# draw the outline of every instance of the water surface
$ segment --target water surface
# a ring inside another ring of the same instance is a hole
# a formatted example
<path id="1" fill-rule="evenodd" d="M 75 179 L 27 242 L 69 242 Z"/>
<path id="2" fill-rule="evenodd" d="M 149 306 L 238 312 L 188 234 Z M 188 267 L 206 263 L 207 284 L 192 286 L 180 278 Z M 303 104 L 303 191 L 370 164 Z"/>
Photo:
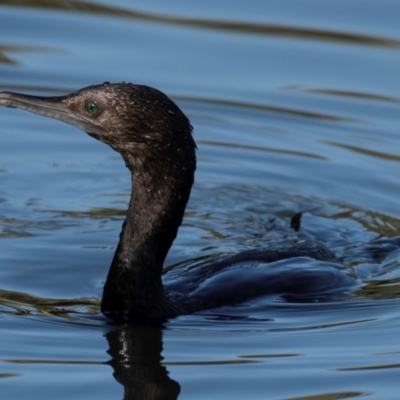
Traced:
<path id="1" fill-rule="evenodd" d="M 342 297 L 315 302 L 290 301 L 279 296 L 257 298 L 235 307 L 228 307 L 170 320 L 163 328 L 113 325 L 99 314 L 99 301 L 130 193 L 129 174 L 117 153 L 72 127 L 16 110 L 0 109 L 0 393 L 8 398 L 86 398 L 197 399 L 212 398 L 252 399 L 328 399 L 366 397 L 373 399 L 397 399 L 400 358 L 400 255 L 399 244 L 400 140 L 398 73 L 400 69 L 400 4 L 396 1 L 250 1 L 207 1 L 196 4 L 179 1 L 98 1 L 0 1 L 0 89 L 43 95 L 63 94 L 94 83 L 128 81 L 154 86 L 171 96 L 191 119 L 198 148 L 196 182 L 183 224 L 166 262 L 167 267 L 191 265 L 207 257 L 216 257 L 259 246 L 288 234 L 319 239 L 343 259 L 348 272 L 358 277 L 357 288 Z M 290 218 L 300 211 L 304 213 L 299 233 L 290 231 Z"/>

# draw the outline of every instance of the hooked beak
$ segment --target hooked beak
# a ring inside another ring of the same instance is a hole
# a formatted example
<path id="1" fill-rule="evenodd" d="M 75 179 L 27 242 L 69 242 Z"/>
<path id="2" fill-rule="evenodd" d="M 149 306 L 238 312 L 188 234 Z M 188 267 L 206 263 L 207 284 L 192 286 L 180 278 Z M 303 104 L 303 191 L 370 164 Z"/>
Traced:
<path id="1" fill-rule="evenodd" d="M 90 118 L 80 114 L 70 109 L 65 100 L 70 96 L 48 97 L 43 97 L 26 95 L 10 92 L 0 92 L 0 105 L 5 107 L 22 109 L 36 114 L 56 119 L 76 127 L 86 132 L 97 139 L 105 130 L 100 123 Z"/>

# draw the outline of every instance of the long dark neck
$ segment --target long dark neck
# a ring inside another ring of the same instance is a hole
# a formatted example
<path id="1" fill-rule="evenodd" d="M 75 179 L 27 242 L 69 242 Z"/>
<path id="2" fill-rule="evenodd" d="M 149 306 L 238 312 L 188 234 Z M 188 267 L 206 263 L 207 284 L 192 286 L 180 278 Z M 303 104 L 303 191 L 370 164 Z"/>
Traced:
<path id="1" fill-rule="evenodd" d="M 180 313 L 164 294 L 161 277 L 164 260 L 177 234 L 189 196 L 194 177 L 195 163 L 194 148 L 191 154 L 186 156 L 181 161 L 175 157 L 175 162 L 158 160 L 159 171 L 151 171 L 142 165 L 132 170 L 132 181 L 133 189 L 126 218 L 123 224 L 119 242 L 112 262 L 104 288 L 102 303 L 102 312 L 113 315 L 124 314 L 131 318 L 143 319 L 168 317 Z"/>

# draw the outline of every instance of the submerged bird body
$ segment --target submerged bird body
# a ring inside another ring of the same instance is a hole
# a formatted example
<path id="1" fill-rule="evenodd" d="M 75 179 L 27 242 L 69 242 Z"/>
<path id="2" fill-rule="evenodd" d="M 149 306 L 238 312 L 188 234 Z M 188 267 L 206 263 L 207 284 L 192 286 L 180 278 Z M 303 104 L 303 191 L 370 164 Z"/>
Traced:
<path id="1" fill-rule="evenodd" d="M 107 144 L 120 153 L 132 175 L 132 192 L 126 217 L 104 287 L 101 308 L 102 312 L 113 318 L 150 319 L 162 319 L 225 304 L 224 296 L 211 299 L 197 297 L 197 303 L 187 295 L 178 303 L 165 293 L 161 277 L 165 258 L 178 232 L 193 183 L 196 166 L 195 143 L 192 136 L 192 128 L 189 121 L 176 104 L 160 91 L 149 87 L 124 83 L 114 84 L 105 83 L 88 87 L 66 96 L 54 97 L 36 97 L 7 92 L 0 93 L 0 105 L 22 109 L 66 122 L 79 128 L 95 138 Z M 311 246 L 307 243 L 288 246 L 278 249 L 251 250 L 206 267 L 207 277 L 237 263 L 256 261 L 265 263 L 297 257 L 311 257 L 318 260 L 333 262 L 337 261 L 336 257 L 321 244 L 317 242 Z M 236 303 L 232 298 L 228 303 Z"/>

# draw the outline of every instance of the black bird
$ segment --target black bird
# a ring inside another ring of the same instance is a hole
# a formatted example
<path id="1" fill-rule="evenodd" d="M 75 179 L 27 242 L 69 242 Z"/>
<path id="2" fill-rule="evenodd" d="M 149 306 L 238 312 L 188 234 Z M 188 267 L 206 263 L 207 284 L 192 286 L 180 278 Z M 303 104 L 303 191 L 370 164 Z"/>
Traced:
<path id="1" fill-rule="evenodd" d="M 163 263 L 181 224 L 192 186 L 196 167 L 196 145 L 192 136 L 192 127 L 188 119 L 173 101 L 160 91 L 146 86 L 126 83 L 111 84 L 107 82 L 100 85 L 90 86 L 66 96 L 52 97 L 39 97 L 7 92 L 0 93 L 0 106 L 18 108 L 63 121 L 77 127 L 110 146 L 121 155 L 131 173 L 134 186 L 119 240 L 104 287 L 101 308 L 102 312 L 111 318 L 148 319 L 164 319 L 226 304 L 234 304 L 248 297 L 278 291 L 289 293 L 308 289 L 295 287 L 309 285 L 299 278 L 308 276 L 313 282 L 320 274 L 299 273 L 288 283 L 267 278 L 270 282 L 258 282 L 255 288 L 240 288 L 237 299 L 230 298 L 232 293 L 221 288 L 221 293 L 201 297 L 185 293 L 177 300 L 165 293 L 162 281 Z M 257 249 L 244 252 L 207 266 L 196 279 L 204 279 L 235 264 L 249 261 L 263 263 L 304 256 L 324 261 L 337 262 L 337 258 L 322 244 L 305 240 L 270 249 Z M 337 274 L 332 272 L 324 278 L 330 288 Z M 198 284 L 191 281 L 191 290 L 196 291 Z"/>

